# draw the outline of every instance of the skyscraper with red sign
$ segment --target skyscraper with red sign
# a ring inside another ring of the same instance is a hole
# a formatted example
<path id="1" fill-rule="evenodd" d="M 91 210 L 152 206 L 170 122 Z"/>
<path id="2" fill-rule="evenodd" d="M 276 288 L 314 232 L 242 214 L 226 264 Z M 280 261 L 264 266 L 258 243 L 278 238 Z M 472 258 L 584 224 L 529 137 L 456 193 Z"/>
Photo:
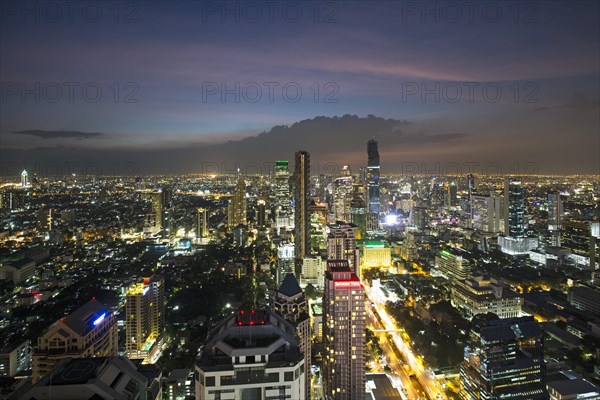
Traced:
<path id="1" fill-rule="evenodd" d="M 364 288 L 355 272 L 351 269 L 347 260 L 328 260 L 325 278 L 323 306 L 323 337 L 325 350 L 324 361 L 324 389 L 327 398 L 338 400 L 365 400 L 365 365 L 366 317 Z"/>

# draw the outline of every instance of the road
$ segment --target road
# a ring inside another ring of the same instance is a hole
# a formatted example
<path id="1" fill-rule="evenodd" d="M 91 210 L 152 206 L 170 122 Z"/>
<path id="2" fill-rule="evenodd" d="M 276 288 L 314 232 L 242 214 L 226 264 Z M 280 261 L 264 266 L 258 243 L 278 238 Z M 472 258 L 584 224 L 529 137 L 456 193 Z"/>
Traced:
<path id="1" fill-rule="evenodd" d="M 419 393 L 420 385 L 416 388 L 409 376 L 408 367 L 403 360 L 398 357 L 398 353 L 390 342 L 387 332 L 374 332 L 378 337 L 380 345 L 386 357 L 388 365 L 392 371 L 392 376 L 397 379 L 400 379 L 402 386 L 406 390 L 403 394 L 410 400 L 419 398 L 423 396 Z M 384 329 L 381 325 L 375 314 L 369 306 L 367 309 L 368 322 L 376 330 Z"/>
<path id="2" fill-rule="evenodd" d="M 398 332 L 398 327 L 386 311 L 384 303 L 377 301 L 376 296 L 370 296 L 370 287 L 365 284 L 365 292 L 369 300 L 368 305 L 369 310 L 374 314 L 378 315 L 383 325 L 384 329 L 389 331 L 387 338 L 394 344 L 402 356 L 409 368 L 409 374 L 414 374 L 426 395 L 429 399 L 446 399 L 443 389 L 435 377 L 432 370 L 424 364 L 421 358 L 415 355 L 407 342 L 409 338 L 403 338 L 404 332 Z M 400 373 L 402 381 L 408 389 L 409 387 L 413 389 L 412 395 L 420 388 L 415 388 L 413 383 L 406 385 L 406 382 Z M 418 398 L 408 394 L 411 399 Z M 372 302 L 375 306 L 373 307 L 369 306 Z M 404 368 L 401 368 L 405 374 Z M 409 376 L 408 382 L 411 382 Z"/>

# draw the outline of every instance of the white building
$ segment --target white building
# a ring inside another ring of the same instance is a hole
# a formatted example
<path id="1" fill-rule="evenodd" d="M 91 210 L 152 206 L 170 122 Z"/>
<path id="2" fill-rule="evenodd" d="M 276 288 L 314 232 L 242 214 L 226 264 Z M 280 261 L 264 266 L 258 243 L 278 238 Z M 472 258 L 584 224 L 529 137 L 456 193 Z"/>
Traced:
<path id="1" fill-rule="evenodd" d="M 302 271 L 300 279 L 300 283 L 302 287 L 304 287 L 309 284 L 319 288 L 323 288 L 324 280 L 324 275 L 326 267 L 326 261 L 321 256 L 315 255 L 305 256 L 303 259 Z"/>
<path id="2" fill-rule="evenodd" d="M 305 391 L 307 375 L 304 365 L 304 357 L 300 350 L 294 327 L 280 316 L 270 311 L 242 310 L 223 321 L 210 332 L 205 345 L 196 363 L 195 372 L 196 400 L 269 399 L 281 398 L 296 399 L 307 399 Z"/>
<path id="3" fill-rule="evenodd" d="M 459 309 L 470 319 L 476 315 L 482 313 L 494 313 L 501 319 L 506 318 L 519 317 L 521 313 L 521 308 L 524 300 L 517 294 L 495 279 L 479 275 L 480 276 L 471 276 L 470 278 L 453 282 L 451 289 L 451 302 L 453 306 Z"/>

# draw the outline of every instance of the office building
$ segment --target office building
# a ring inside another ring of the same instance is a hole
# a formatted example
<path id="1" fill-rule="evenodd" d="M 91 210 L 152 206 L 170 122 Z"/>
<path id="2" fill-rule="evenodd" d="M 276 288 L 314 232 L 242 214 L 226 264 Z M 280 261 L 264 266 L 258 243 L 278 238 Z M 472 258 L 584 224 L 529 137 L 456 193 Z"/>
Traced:
<path id="1" fill-rule="evenodd" d="M 166 389 L 166 400 L 186 400 L 186 398 L 191 398 L 195 397 L 194 371 L 189 369 L 173 369 L 165 381 Z"/>
<path id="2" fill-rule="evenodd" d="M 294 227 L 294 211 L 291 205 L 290 183 L 289 164 L 288 160 L 277 160 L 275 163 L 275 224 L 277 229 L 288 229 Z"/>
<path id="3" fill-rule="evenodd" d="M 577 285 L 569 288 L 567 299 L 570 304 L 577 309 L 587 314 L 591 314 L 596 316 L 600 316 L 600 288 L 596 286 Z"/>
<path id="4" fill-rule="evenodd" d="M 451 304 L 459 310 L 469 319 L 473 318 L 476 314 L 495 313 L 500 319 L 518 317 L 521 315 L 521 311 L 523 300 L 520 296 L 511 290 L 498 280 L 480 275 L 467 278 L 469 279 L 458 280 L 452 283 L 451 290 Z"/>
<path id="5" fill-rule="evenodd" d="M 300 283 L 304 286 L 311 284 L 318 288 L 323 288 L 324 282 L 324 275 L 326 268 L 326 261 L 319 255 L 312 255 L 310 256 L 305 256 L 303 260 L 302 271 L 300 279 Z"/>
<path id="6" fill-rule="evenodd" d="M 25 257 L 18 260 L 4 262 L 0 267 L 0 280 L 11 280 L 16 285 L 21 285 L 34 276 L 36 271 L 36 264 L 34 260 L 28 257 Z"/>
<path id="7" fill-rule="evenodd" d="M 367 168 L 367 188 L 368 212 L 379 215 L 380 211 L 380 159 L 378 149 L 378 142 L 372 139 L 368 141 L 367 146 L 368 159 Z"/>
<path id="8" fill-rule="evenodd" d="M 328 224 L 327 247 L 327 258 L 330 260 L 348 260 L 351 269 L 358 274 L 360 273 L 360 253 L 357 247 L 355 234 L 357 227 L 353 224 L 338 221 L 334 224 Z"/>
<path id="9" fill-rule="evenodd" d="M 323 358 L 323 389 L 327 398 L 338 400 L 365 400 L 365 359 L 366 323 L 365 296 L 364 289 L 358 277 L 350 267 L 346 259 L 328 260 L 323 299 L 323 341 L 325 354 Z"/>
<path id="10" fill-rule="evenodd" d="M 266 203 L 264 199 L 260 199 L 257 201 L 256 216 L 256 225 L 261 228 L 265 228 L 267 225 Z"/>
<path id="11" fill-rule="evenodd" d="M 165 306 L 164 279 L 159 274 L 148 278 L 144 278 L 139 282 L 131 286 L 126 294 L 125 307 L 126 314 L 125 327 L 126 341 L 125 345 L 127 357 L 133 359 L 143 359 L 145 363 L 154 362 L 160 351 L 160 343 L 163 335 L 165 324 Z"/>
<path id="12" fill-rule="evenodd" d="M 435 256 L 435 266 L 441 274 L 450 280 L 462 280 L 467 278 L 471 272 L 471 268 L 469 260 L 465 258 L 467 253 L 457 248 L 450 248 L 445 250 L 441 250 L 439 254 Z"/>
<path id="13" fill-rule="evenodd" d="M 139 362 L 122 357 L 111 357 L 77 358 L 67 358 L 58 363 L 54 369 L 31 387 L 24 387 L 11 395 L 9 400 L 52 400 L 56 399 L 65 400 L 79 400 L 83 399 L 104 400 L 123 400 L 127 399 L 146 400 L 162 400 L 162 390 L 161 386 L 162 376 L 160 370 L 152 365 L 140 365 Z"/>
<path id="14" fill-rule="evenodd" d="M 228 225 L 229 229 L 233 229 L 240 225 L 247 225 L 247 202 L 246 185 L 245 181 L 241 175 L 239 175 L 236 187 L 228 206 Z"/>
<path id="15" fill-rule="evenodd" d="M 575 219 L 566 219 L 562 222 L 561 231 L 561 245 L 571 250 L 572 254 L 567 257 L 574 264 L 587 267 L 591 270 L 596 270 L 595 266 L 599 261 L 600 251 L 596 250 L 600 242 L 600 237 L 595 236 L 592 231 L 595 225 L 592 221 L 579 220 Z"/>
<path id="16" fill-rule="evenodd" d="M 600 400 L 600 388 L 585 379 L 579 378 L 574 379 L 563 379 L 556 381 L 547 383 L 547 389 L 550 400 Z"/>
<path id="17" fill-rule="evenodd" d="M 548 231 L 550 232 L 551 246 L 561 246 L 560 236 L 562 227 L 563 213 L 563 206 L 561 197 L 559 192 L 554 190 L 548 192 L 547 197 L 548 219 Z"/>
<path id="18" fill-rule="evenodd" d="M 306 297 L 300 287 L 297 280 L 292 273 L 288 273 L 276 293 L 273 300 L 273 310 L 281 316 L 295 327 L 300 351 L 304 356 L 304 371 L 310 371 L 311 363 L 311 327 Z M 306 398 L 310 398 L 310 379 L 306 379 L 306 389 L 305 387 Z"/>
<path id="19" fill-rule="evenodd" d="M 308 152 L 304 151 L 297 151 L 295 155 L 294 192 L 294 230 L 296 268 L 295 273 L 299 276 L 303 257 L 310 254 L 310 231 L 309 227 L 310 215 L 309 211 L 310 181 L 310 156 Z"/>
<path id="20" fill-rule="evenodd" d="M 0 348 L 0 377 L 14 377 L 31 369 L 31 363 L 32 353 L 31 342 L 28 340 L 22 340 L 4 344 L 2 348 Z"/>
<path id="21" fill-rule="evenodd" d="M 386 241 L 378 240 L 368 240 L 364 243 L 363 252 L 363 263 L 364 267 L 371 268 L 375 267 L 378 268 L 384 268 L 392 266 L 391 254 L 391 250 Z"/>
<path id="22" fill-rule="evenodd" d="M 204 239 L 208 237 L 208 210 L 205 208 L 197 208 L 196 231 L 196 239 Z"/>
<path id="23" fill-rule="evenodd" d="M 503 213 L 503 197 L 495 192 L 488 195 L 471 194 L 470 198 L 471 216 L 471 224 L 472 228 L 485 233 L 499 233 L 504 226 Z"/>
<path id="24" fill-rule="evenodd" d="M 68 358 L 100 357 L 117 355 L 118 347 L 118 337 L 116 319 L 111 311 L 94 298 L 73 313 L 55 322 L 38 338 L 37 348 L 33 356 L 33 368 L 32 377 L 34 383 L 38 381 L 61 361 Z"/>
<path id="25" fill-rule="evenodd" d="M 542 331 L 538 323 L 531 317 L 515 318 L 494 320 L 480 326 L 476 326 L 471 330 L 469 342 L 464 352 L 464 359 L 460 367 L 460 375 L 463 392 L 461 397 L 470 400 L 504 399 L 527 400 L 541 400 L 549 398 L 546 390 L 543 336 Z"/>
<path id="26" fill-rule="evenodd" d="M 305 370 L 304 356 L 301 351 L 294 326 L 277 314 L 270 311 L 254 310 L 242 310 L 227 318 L 210 331 L 195 366 L 196 400 L 257 399 L 306 399 L 306 381 L 309 372 Z"/>
<path id="27" fill-rule="evenodd" d="M 333 211 L 335 220 L 340 221 L 350 221 L 350 211 L 353 194 L 354 181 L 349 166 L 343 166 L 339 177 L 334 180 L 333 185 Z"/>
<path id="28" fill-rule="evenodd" d="M 0 209 L 2 208 L 10 210 L 20 210 L 25 208 L 25 199 L 26 191 L 22 189 L 5 189 L 0 192 Z"/>
<path id="29" fill-rule="evenodd" d="M 356 239 L 361 240 L 366 238 L 367 226 L 367 212 L 363 193 L 359 193 L 358 186 L 355 186 L 350 205 L 350 217 L 349 222 L 357 226 L 356 233 Z"/>
<path id="30" fill-rule="evenodd" d="M 519 255 L 528 254 L 530 250 L 535 249 L 538 245 L 538 241 L 536 237 L 529 237 L 525 221 L 525 191 L 521 182 L 511 178 L 506 178 L 504 185 L 504 230 L 505 235 L 499 237 L 498 242 L 503 252 L 512 255 Z"/>
<path id="31" fill-rule="evenodd" d="M 23 170 L 21 174 L 21 188 L 24 189 L 29 188 L 30 185 L 29 180 L 28 172 L 25 170 Z"/>

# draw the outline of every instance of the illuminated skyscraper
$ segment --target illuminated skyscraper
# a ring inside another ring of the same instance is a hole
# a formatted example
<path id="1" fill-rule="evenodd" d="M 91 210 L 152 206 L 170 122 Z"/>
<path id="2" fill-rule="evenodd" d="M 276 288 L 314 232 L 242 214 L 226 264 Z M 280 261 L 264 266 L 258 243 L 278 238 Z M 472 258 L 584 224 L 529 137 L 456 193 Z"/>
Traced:
<path id="1" fill-rule="evenodd" d="M 275 166 L 275 222 L 277 228 L 289 228 L 293 226 L 293 210 L 291 206 L 289 163 L 287 160 L 277 160 Z"/>
<path id="2" fill-rule="evenodd" d="M 239 225 L 247 225 L 247 209 L 246 186 L 243 176 L 239 175 L 237 185 L 228 207 L 228 226 L 231 230 Z"/>
<path id="3" fill-rule="evenodd" d="M 347 165 L 342 168 L 340 176 L 334 180 L 333 205 L 333 209 L 336 220 L 348 222 L 350 219 L 350 208 L 352 199 L 353 179 L 350 169 Z"/>
<path id="4" fill-rule="evenodd" d="M 360 273 L 360 253 L 356 243 L 356 225 L 350 223 L 338 222 L 328 225 L 327 247 L 329 260 L 347 260 L 352 271 L 358 274 Z"/>
<path id="5" fill-rule="evenodd" d="M 520 181 L 506 177 L 504 187 L 505 211 L 505 235 L 514 238 L 523 238 L 527 236 L 527 232 L 525 226 L 525 219 L 524 215 L 525 209 L 525 196 L 524 189 Z"/>
<path id="6" fill-rule="evenodd" d="M 308 152 L 304 151 L 295 152 L 294 194 L 295 244 L 295 255 L 297 262 L 297 276 L 299 276 L 299 270 L 302 264 L 302 258 L 306 255 L 310 254 L 310 235 L 309 222 L 310 218 L 309 207 L 309 198 L 310 194 L 309 190 L 310 178 L 310 156 Z"/>
<path id="7" fill-rule="evenodd" d="M 196 238 L 200 239 L 208 237 L 208 212 L 206 208 L 197 208 L 196 234 Z"/>
<path id="8" fill-rule="evenodd" d="M 525 221 L 525 193 L 524 188 L 520 181 L 506 177 L 504 187 L 504 225 L 505 235 L 499 237 L 498 242 L 503 252 L 513 255 L 524 254 L 537 247 L 538 243 L 537 237 L 529 237 L 527 231 Z"/>
<path id="9" fill-rule="evenodd" d="M 161 338 L 164 331 L 165 323 L 165 306 L 164 279 L 158 274 L 148 278 L 144 278 L 139 282 L 130 287 L 126 295 L 125 307 L 126 313 L 125 325 L 126 341 L 125 345 L 126 351 L 127 358 L 140 358 L 150 361 L 160 349 L 158 343 Z"/>
<path id="10" fill-rule="evenodd" d="M 29 187 L 30 186 L 28 174 L 26 170 L 23 170 L 21 176 L 21 188 L 23 188 L 24 189 Z"/>
<path id="11" fill-rule="evenodd" d="M 257 207 L 256 222 L 257 226 L 261 227 L 265 227 L 266 225 L 266 201 L 262 199 L 261 199 L 257 201 Z"/>
<path id="12" fill-rule="evenodd" d="M 471 217 L 471 227 L 483 232 L 495 233 L 499 233 L 504 223 L 502 218 L 503 198 L 494 192 L 489 195 L 472 194 L 470 197 Z"/>
<path id="13" fill-rule="evenodd" d="M 366 238 L 367 223 L 367 219 L 365 203 L 363 196 L 358 190 L 358 186 L 356 186 L 352 196 L 352 200 L 350 206 L 350 222 L 357 226 L 356 235 L 356 239 L 360 240 Z"/>
<path id="14" fill-rule="evenodd" d="M 325 353 L 323 358 L 324 364 L 324 391 L 326 398 L 337 400 L 365 400 L 365 356 L 366 326 L 365 296 L 364 289 L 357 275 L 350 269 L 347 260 L 328 260 L 323 299 L 323 338 Z"/>
<path id="15" fill-rule="evenodd" d="M 378 149 L 378 142 L 374 140 L 369 140 L 367 148 L 368 155 L 367 176 L 367 187 L 368 209 L 369 212 L 379 214 L 380 210 L 380 185 L 379 181 L 380 177 L 380 159 Z"/>
<path id="16" fill-rule="evenodd" d="M 551 239 L 551 244 L 555 246 L 560 246 L 560 232 L 562 227 L 563 211 L 563 206 L 559 191 L 550 191 L 547 196 L 548 216 L 548 230 L 550 231 Z"/>
<path id="17" fill-rule="evenodd" d="M 531 317 L 515 318 L 493 320 L 473 328 L 470 334 L 470 340 L 464 352 L 464 359 L 460 368 L 460 374 L 463 393 L 461 397 L 469 400 L 482 399 L 490 399 L 540 400 L 548 398 L 545 386 L 546 373 L 544 359 L 543 333 L 538 323 Z"/>

